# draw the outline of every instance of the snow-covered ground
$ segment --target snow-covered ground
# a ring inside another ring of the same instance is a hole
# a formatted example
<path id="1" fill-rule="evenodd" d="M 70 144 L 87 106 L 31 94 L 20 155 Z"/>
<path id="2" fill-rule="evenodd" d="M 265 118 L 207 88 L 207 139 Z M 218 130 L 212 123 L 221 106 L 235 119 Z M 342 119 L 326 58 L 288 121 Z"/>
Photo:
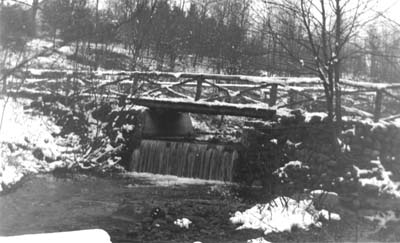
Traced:
<path id="1" fill-rule="evenodd" d="M 16 183 L 25 175 L 31 173 L 35 173 L 49 171 L 60 166 L 66 166 L 65 162 L 72 159 L 62 153 L 72 148 L 68 146 L 68 143 L 77 144 L 72 136 L 69 141 L 52 137 L 52 133 L 58 133 L 61 129 L 53 123 L 48 117 L 37 115 L 33 116 L 25 113 L 23 106 L 30 102 L 26 100 L 16 100 L 0 97 L 0 119 L 2 120 L 0 128 L 0 191 Z M 42 159 L 41 160 L 34 156 L 35 151 L 39 153 L 42 152 L 43 156 L 51 159 L 53 163 L 49 163 Z"/>
<path id="2" fill-rule="evenodd" d="M 264 204 L 258 204 L 243 212 L 236 212 L 229 220 L 234 224 L 240 224 L 237 230 L 246 229 L 251 229 L 262 230 L 265 235 L 274 232 L 281 232 L 290 231 L 294 228 L 308 230 L 310 226 L 322 227 L 322 223 L 319 221 L 322 217 L 326 220 L 340 220 L 340 216 L 338 214 L 327 212 L 329 211 L 323 210 L 319 211 L 314 208 L 312 200 L 308 199 L 297 201 L 291 198 L 282 196 L 276 198 L 268 203 Z"/>

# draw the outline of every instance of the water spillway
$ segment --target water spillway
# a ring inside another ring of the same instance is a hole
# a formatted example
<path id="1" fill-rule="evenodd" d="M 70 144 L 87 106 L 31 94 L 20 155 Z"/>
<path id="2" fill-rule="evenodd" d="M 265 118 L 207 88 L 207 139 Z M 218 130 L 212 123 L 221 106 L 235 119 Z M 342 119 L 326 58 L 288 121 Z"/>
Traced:
<path id="1" fill-rule="evenodd" d="M 157 140 L 143 139 L 139 147 L 133 151 L 130 164 L 131 170 L 139 172 L 147 172 L 159 174 L 168 174 L 183 177 L 197 178 L 213 180 L 232 181 L 233 177 L 233 171 L 235 164 L 238 160 L 238 152 L 233 146 L 212 144 L 196 143 L 175 141 Z"/>

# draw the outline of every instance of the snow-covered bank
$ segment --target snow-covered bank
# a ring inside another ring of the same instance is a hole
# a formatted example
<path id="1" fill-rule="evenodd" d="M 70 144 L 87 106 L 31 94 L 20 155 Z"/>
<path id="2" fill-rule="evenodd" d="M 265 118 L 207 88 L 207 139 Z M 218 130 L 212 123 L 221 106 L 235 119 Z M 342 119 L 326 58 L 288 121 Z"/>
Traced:
<path id="1" fill-rule="evenodd" d="M 238 230 L 245 229 L 263 230 L 265 235 L 274 232 L 279 232 L 290 231 L 295 227 L 299 229 L 308 230 L 310 226 L 322 227 L 322 223 L 318 220 L 322 219 L 329 220 L 340 220 L 340 215 L 333 213 L 331 213 L 324 209 L 319 211 L 314 208 L 312 200 L 303 200 L 297 201 L 288 197 L 279 197 L 266 204 L 258 204 L 243 212 L 236 212 L 229 220 L 234 224 L 242 224 L 237 228 Z"/>
<path id="2" fill-rule="evenodd" d="M 67 146 L 74 143 L 73 138 L 67 139 L 56 138 L 52 136 L 53 133 L 57 134 L 61 129 L 48 117 L 37 115 L 28 115 L 23 107 L 31 101 L 19 99 L 18 101 L 2 97 L 0 100 L 0 114 L 2 121 L 0 129 L 0 192 L 18 182 L 25 175 L 32 173 L 47 172 L 61 166 L 69 166 L 67 162 L 72 162 L 72 155 L 68 156 L 63 153 L 73 148 Z"/>

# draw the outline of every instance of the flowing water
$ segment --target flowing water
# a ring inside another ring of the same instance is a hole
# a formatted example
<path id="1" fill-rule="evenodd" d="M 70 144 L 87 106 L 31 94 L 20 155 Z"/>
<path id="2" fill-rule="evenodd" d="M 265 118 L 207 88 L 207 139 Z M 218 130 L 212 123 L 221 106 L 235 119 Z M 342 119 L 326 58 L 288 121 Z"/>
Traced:
<path id="1" fill-rule="evenodd" d="M 142 242 L 140 236 L 147 234 L 147 240 L 155 234 L 151 231 L 143 231 L 143 220 L 150 215 L 152 208 L 159 207 L 165 209 L 169 207 L 177 211 L 174 217 L 178 218 L 187 217 L 194 218 L 186 213 L 180 215 L 179 210 L 189 203 L 186 207 L 192 210 L 197 200 L 202 201 L 214 198 L 207 193 L 211 184 L 205 181 L 176 178 L 172 176 L 160 176 L 128 174 L 103 177 L 81 174 L 71 174 L 55 176 L 51 174 L 30 176 L 11 192 L 0 195 L 0 236 L 16 235 L 34 233 L 57 232 L 98 228 L 106 230 L 111 236 L 113 242 Z M 164 237 L 179 237 L 179 235 L 167 235 L 163 234 L 158 239 L 167 239 Z M 164 179 L 169 181 L 167 186 L 166 181 L 162 182 Z"/>
<path id="2" fill-rule="evenodd" d="M 130 170 L 141 172 L 147 172 L 159 174 L 169 174 L 184 177 L 207 179 L 226 181 L 232 181 L 233 177 L 233 170 L 238 158 L 238 152 L 232 146 L 222 145 L 181 142 L 155 140 L 142 140 L 140 147 L 133 152 Z"/>

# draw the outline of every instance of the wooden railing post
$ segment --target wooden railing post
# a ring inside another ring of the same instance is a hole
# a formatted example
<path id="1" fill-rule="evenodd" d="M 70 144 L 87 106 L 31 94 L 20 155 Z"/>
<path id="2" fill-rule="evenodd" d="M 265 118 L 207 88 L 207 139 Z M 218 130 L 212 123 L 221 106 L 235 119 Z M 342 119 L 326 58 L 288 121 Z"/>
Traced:
<path id="1" fill-rule="evenodd" d="M 2 93 L 5 94 L 7 93 L 7 77 L 5 76 L 3 76 L 3 82 Z"/>
<path id="2" fill-rule="evenodd" d="M 296 99 L 296 92 L 293 90 L 289 90 L 288 93 L 289 97 L 289 101 L 288 102 L 289 108 L 293 109 L 295 107 Z"/>
<path id="3" fill-rule="evenodd" d="M 269 106 L 273 106 L 276 105 L 277 97 L 278 85 L 276 84 L 272 84 L 270 89 L 269 102 Z"/>
<path id="4" fill-rule="evenodd" d="M 199 100 L 201 98 L 202 88 L 202 84 L 204 79 L 202 78 L 198 78 L 197 81 L 196 92 L 195 97 L 195 101 Z"/>
<path id="5" fill-rule="evenodd" d="M 377 122 L 379 121 L 381 114 L 381 110 L 383 95 L 383 91 L 381 89 L 377 89 L 379 90 L 376 90 L 375 104 L 374 117 L 374 121 Z"/>

